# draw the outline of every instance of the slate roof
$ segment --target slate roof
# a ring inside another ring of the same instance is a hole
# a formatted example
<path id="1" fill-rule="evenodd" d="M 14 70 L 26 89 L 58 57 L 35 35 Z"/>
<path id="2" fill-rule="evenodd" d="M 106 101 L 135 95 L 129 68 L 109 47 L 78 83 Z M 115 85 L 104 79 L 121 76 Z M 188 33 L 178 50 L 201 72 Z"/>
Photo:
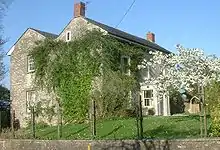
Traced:
<path id="1" fill-rule="evenodd" d="M 58 37 L 58 35 L 51 33 L 47 32 L 32 28 L 30 28 L 26 29 L 26 30 L 19 38 L 15 43 L 10 49 L 7 53 L 8 56 L 10 56 L 14 50 L 14 45 L 16 45 L 16 44 L 19 40 L 28 30 L 29 29 L 33 30 L 44 36 L 48 38 L 53 38 L 54 39 Z"/>
<path id="2" fill-rule="evenodd" d="M 166 53 L 171 53 L 171 52 L 162 47 L 157 44 L 144 39 L 130 34 L 125 32 L 112 27 L 106 25 L 101 23 L 88 18 L 85 18 L 88 22 L 93 24 L 103 29 L 109 33 L 110 34 L 117 37 L 127 40 L 140 44 L 149 48 L 151 48 L 155 50 L 156 50 Z"/>
<path id="3" fill-rule="evenodd" d="M 38 29 L 30 28 L 31 29 L 35 31 L 48 38 L 53 38 L 54 39 L 58 37 L 58 35 L 51 33 L 39 30 Z"/>
<path id="4" fill-rule="evenodd" d="M 171 52 L 162 47 L 155 43 L 151 42 L 147 40 L 133 35 L 117 29 L 101 23 L 91 19 L 85 17 L 84 19 L 88 21 L 88 22 L 97 26 L 108 32 L 109 34 L 115 36 L 113 37 L 119 38 L 123 40 L 130 41 L 141 45 L 151 49 L 160 51 L 166 53 L 171 53 Z M 55 39 L 60 35 L 58 35 L 51 33 L 47 32 L 32 28 L 29 28 L 48 38 L 52 38 Z M 10 56 L 14 49 L 13 50 L 13 46 L 8 52 L 8 53 L 6 54 Z M 23 34 L 28 30 L 29 29 L 27 29 Z M 19 38 L 20 39 L 22 36 Z M 14 44 L 15 45 L 17 42 Z"/>

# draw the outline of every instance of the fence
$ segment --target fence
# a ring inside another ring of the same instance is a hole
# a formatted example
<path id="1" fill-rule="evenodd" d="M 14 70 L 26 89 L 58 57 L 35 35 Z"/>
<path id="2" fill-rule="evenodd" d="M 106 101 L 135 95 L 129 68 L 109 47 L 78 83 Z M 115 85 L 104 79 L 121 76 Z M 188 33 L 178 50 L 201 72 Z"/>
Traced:
<path id="1" fill-rule="evenodd" d="M 30 125 L 26 128 L 17 130 L 15 120 L 12 119 L 14 123 L 10 131 L 3 131 L 1 135 L 4 138 L 31 139 L 40 139 L 44 140 L 53 139 L 53 140 L 60 139 L 69 139 L 96 140 L 109 139 L 107 140 L 136 139 L 140 140 L 143 139 L 167 139 L 190 138 L 194 138 L 205 137 L 209 135 L 207 129 L 205 130 L 206 125 L 209 129 L 210 123 L 210 119 L 208 114 L 206 120 L 203 120 L 204 116 L 203 114 L 204 110 L 201 114 L 174 114 L 171 116 L 156 116 L 150 115 L 146 116 L 142 113 L 146 111 L 142 109 L 142 102 L 139 98 L 138 103 L 134 104 L 135 108 L 133 112 L 130 110 L 126 111 L 127 115 L 108 118 L 97 118 L 96 105 L 95 101 L 93 101 L 91 116 L 89 122 L 64 124 L 62 120 L 62 111 L 60 110 L 57 117 L 57 125 L 51 126 L 37 122 L 36 119 L 37 118 L 35 108 L 31 106 L 31 112 Z M 12 118 L 14 118 L 14 113 L 12 113 Z"/>

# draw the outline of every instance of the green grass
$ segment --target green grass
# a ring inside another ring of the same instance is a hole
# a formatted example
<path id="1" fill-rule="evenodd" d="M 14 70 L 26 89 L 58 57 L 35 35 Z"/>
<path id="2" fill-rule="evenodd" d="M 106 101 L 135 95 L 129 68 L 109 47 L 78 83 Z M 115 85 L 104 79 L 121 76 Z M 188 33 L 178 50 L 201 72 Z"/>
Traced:
<path id="1" fill-rule="evenodd" d="M 144 134 L 144 138 L 164 139 L 191 138 L 195 138 L 200 136 L 200 125 L 199 116 L 179 116 L 163 117 L 158 116 L 158 117 L 153 116 L 151 117 L 145 117 L 143 121 Z M 136 118 L 123 119 L 119 119 L 106 120 L 98 121 L 97 126 L 97 135 L 96 139 L 136 139 L 137 137 L 136 122 Z M 63 126 L 62 131 L 62 139 L 92 139 L 89 124 L 72 124 Z M 51 127 L 42 127 L 38 126 L 36 130 L 36 137 L 39 139 L 57 139 L 57 126 Z M 30 129 L 22 132 L 28 134 L 30 138 Z M 208 125 L 210 125 L 210 121 L 208 117 Z"/>

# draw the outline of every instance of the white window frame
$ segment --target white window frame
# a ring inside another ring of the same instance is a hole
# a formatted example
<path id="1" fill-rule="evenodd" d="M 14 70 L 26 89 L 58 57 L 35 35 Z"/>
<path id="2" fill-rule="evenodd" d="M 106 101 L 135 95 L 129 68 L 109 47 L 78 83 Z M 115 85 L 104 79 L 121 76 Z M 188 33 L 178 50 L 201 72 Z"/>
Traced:
<path id="1" fill-rule="evenodd" d="M 128 71 L 129 72 L 124 72 L 123 67 L 124 69 L 124 58 L 128 59 L 128 66 L 130 66 L 130 57 L 128 56 L 123 55 L 122 57 L 121 55 L 121 68 L 123 72 L 124 73 L 130 76 L 130 72 L 131 73 L 129 68 Z"/>
<path id="2" fill-rule="evenodd" d="M 28 73 L 33 72 L 35 71 L 34 60 L 31 56 L 28 56 L 27 59 L 27 69 Z"/>
<path id="3" fill-rule="evenodd" d="M 148 89 L 146 90 L 142 90 L 142 98 L 143 106 L 146 107 L 152 107 L 153 105 L 153 90 L 152 89 Z M 152 92 L 150 97 L 147 97 L 147 91 L 151 91 Z M 149 105 L 147 104 L 149 101 Z"/>
<path id="4" fill-rule="evenodd" d="M 71 40 L 71 31 L 67 31 L 66 34 L 66 42 L 72 41 Z"/>

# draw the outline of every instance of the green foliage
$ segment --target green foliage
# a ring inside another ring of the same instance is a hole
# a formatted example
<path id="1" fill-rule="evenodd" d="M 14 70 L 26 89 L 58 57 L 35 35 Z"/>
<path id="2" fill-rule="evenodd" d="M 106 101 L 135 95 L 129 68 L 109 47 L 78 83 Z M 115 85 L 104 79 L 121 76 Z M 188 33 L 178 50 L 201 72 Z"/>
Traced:
<path id="1" fill-rule="evenodd" d="M 70 42 L 56 41 L 49 39 L 38 42 L 36 47 L 31 51 L 30 55 L 34 58 L 35 64 L 35 79 L 36 83 L 40 88 L 49 90 L 47 92 L 55 92 L 60 101 L 60 104 L 63 109 L 63 115 L 66 122 L 76 121 L 80 122 L 88 119 L 89 108 L 91 99 L 96 99 L 100 116 L 111 115 L 121 109 L 126 109 L 130 98 L 128 95 L 129 91 L 133 90 L 137 86 L 136 82 L 137 66 L 143 59 L 143 49 L 115 39 L 96 30 L 92 31 L 85 31 L 82 36 Z M 121 71 L 122 67 L 120 61 L 122 55 L 129 56 L 132 60 L 129 68 L 131 71 L 131 76 L 126 75 Z"/>
<path id="2" fill-rule="evenodd" d="M 208 86 L 207 87 L 205 93 L 206 99 L 206 103 L 208 107 L 211 118 L 212 123 L 211 124 L 211 131 L 213 136 L 220 136 L 220 83 L 216 81 L 214 81 Z"/>
<path id="3" fill-rule="evenodd" d="M 149 110 L 148 108 L 148 115 L 153 115 L 151 116 L 155 115 L 155 109 L 154 108 L 150 108 Z"/>
<path id="4" fill-rule="evenodd" d="M 0 100 L 8 100 L 9 102 L 10 98 L 10 91 L 6 88 L 1 85 L 0 86 Z"/>
<path id="5" fill-rule="evenodd" d="M 183 113 L 185 108 L 184 101 L 181 96 L 180 92 L 175 89 L 171 88 L 169 90 L 170 104 L 171 114 Z"/>

